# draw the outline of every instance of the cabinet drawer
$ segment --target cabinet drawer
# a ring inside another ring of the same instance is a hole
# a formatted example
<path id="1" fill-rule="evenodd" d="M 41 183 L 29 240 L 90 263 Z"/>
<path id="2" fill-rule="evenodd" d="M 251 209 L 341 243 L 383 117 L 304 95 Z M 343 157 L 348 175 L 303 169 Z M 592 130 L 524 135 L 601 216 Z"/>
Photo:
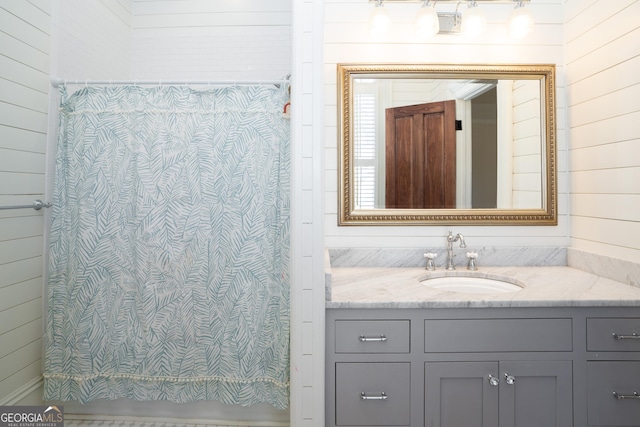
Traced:
<path id="1" fill-rule="evenodd" d="M 640 318 L 587 318 L 587 351 L 640 351 Z"/>
<path id="2" fill-rule="evenodd" d="M 410 320 L 337 320 L 335 323 L 336 353 L 408 353 L 410 350 Z"/>
<path id="3" fill-rule="evenodd" d="M 640 422 L 640 400 L 633 398 L 634 390 L 640 394 L 640 362 L 630 361 L 616 361 L 610 362 L 596 361 L 587 363 L 588 422 L 589 425 L 626 426 L 638 426 Z M 624 396 L 632 398 L 616 399 L 614 392 Z"/>
<path id="4" fill-rule="evenodd" d="M 410 425 L 410 363 L 336 363 L 336 391 L 335 395 L 336 419 L 336 425 L 347 426 L 375 426 L 379 425 L 392 426 L 401 426 Z"/>
<path id="5" fill-rule="evenodd" d="M 572 351 L 572 318 L 557 318 L 555 319 L 467 319 L 461 320 L 449 319 L 425 320 L 425 352 L 509 352 L 540 351 Z"/>

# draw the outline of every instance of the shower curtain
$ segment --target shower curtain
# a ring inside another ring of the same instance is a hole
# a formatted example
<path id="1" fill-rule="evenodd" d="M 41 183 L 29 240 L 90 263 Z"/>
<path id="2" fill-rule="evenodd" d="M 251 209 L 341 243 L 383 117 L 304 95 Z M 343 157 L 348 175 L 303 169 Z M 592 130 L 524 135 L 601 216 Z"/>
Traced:
<path id="1" fill-rule="evenodd" d="M 80 401 L 122 398 L 184 402 L 206 399 L 245 406 L 265 401 L 280 409 L 289 406 L 289 124 L 281 112 L 287 97 L 285 87 L 257 85 L 208 88 L 200 91 L 181 86 L 147 87 L 133 86 L 87 87 L 69 95 L 61 89 L 60 132 L 57 155 L 50 241 L 45 368 L 45 400 Z"/>

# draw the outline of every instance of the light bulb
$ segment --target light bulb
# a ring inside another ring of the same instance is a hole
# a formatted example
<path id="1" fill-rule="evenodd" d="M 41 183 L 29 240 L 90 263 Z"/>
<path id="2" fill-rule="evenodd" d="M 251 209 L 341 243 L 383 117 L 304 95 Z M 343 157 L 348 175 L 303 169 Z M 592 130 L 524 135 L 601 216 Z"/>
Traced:
<path id="1" fill-rule="evenodd" d="M 382 6 L 382 2 L 379 2 L 374 9 L 373 9 L 369 18 L 369 31 L 371 35 L 376 36 L 380 36 L 385 34 L 387 30 L 390 23 L 390 17 L 386 9 Z"/>
<path id="2" fill-rule="evenodd" d="M 472 37 L 476 37 L 480 35 L 484 30 L 486 25 L 486 19 L 483 10 L 477 6 L 474 0 L 465 12 L 463 16 L 462 25 L 462 32 L 467 36 Z"/>
<path id="3" fill-rule="evenodd" d="M 510 18 L 508 23 L 509 33 L 510 36 L 516 38 L 521 38 L 529 34 L 533 27 L 534 23 L 533 18 L 529 10 L 520 3 L 513 11 Z"/>
<path id="4" fill-rule="evenodd" d="M 436 11 L 434 7 L 428 5 L 427 1 L 418 12 L 415 20 L 416 34 L 418 38 L 423 39 L 429 38 L 436 35 L 439 31 L 439 19 Z"/>

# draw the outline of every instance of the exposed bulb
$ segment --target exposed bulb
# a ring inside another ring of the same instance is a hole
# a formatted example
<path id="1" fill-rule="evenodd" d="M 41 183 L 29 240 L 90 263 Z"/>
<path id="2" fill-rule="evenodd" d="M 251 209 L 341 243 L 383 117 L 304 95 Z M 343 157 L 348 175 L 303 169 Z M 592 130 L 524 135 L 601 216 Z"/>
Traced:
<path id="1" fill-rule="evenodd" d="M 462 21 L 462 31 L 465 35 L 473 38 L 479 36 L 484 30 L 486 26 L 486 20 L 484 12 L 480 7 L 479 8 L 474 0 L 464 13 Z"/>
<path id="2" fill-rule="evenodd" d="M 384 35 L 386 33 L 391 20 L 388 11 L 384 7 L 380 1 L 373 10 L 369 18 L 369 31 L 371 35 L 376 37 Z"/>
<path id="3" fill-rule="evenodd" d="M 426 39 L 435 36 L 439 31 L 439 19 L 435 7 L 429 5 L 430 2 L 426 1 L 418 12 L 415 20 L 416 34 L 419 39 Z"/>
<path id="4" fill-rule="evenodd" d="M 514 38 L 520 38 L 524 37 L 530 33 L 534 25 L 534 21 L 529 9 L 525 8 L 520 2 L 512 12 L 511 16 L 508 23 L 509 35 Z"/>

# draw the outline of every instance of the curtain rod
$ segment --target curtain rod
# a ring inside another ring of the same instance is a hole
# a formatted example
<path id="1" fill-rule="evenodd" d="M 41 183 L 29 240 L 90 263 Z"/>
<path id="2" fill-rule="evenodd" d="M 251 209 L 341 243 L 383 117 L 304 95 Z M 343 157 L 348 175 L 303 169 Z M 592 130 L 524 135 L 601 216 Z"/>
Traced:
<path id="1" fill-rule="evenodd" d="M 53 205 L 49 202 L 43 202 L 42 200 L 38 199 L 31 204 L 29 205 L 22 205 L 4 206 L 0 206 L 0 210 L 19 209 L 24 209 L 31 208 L 35 210 L 39 210 L 43 208 L 49 208 Z"/>
<path id="2" fill-rule="evenodd" d="M 282 84 L 289 83 L 289 76 L 278 80 L 239 80 L 235 81 L 227 80 L 228 81 L 220 80 L 142 80 L 77 80 L 52 78 L 51 83 L 54 88 L 67 84 L 74 85 L 154 85 L 158 86 L 167 85 L 185 86 L 192 85 L 267 85 L 272 84 L 278 87 Z"/>

